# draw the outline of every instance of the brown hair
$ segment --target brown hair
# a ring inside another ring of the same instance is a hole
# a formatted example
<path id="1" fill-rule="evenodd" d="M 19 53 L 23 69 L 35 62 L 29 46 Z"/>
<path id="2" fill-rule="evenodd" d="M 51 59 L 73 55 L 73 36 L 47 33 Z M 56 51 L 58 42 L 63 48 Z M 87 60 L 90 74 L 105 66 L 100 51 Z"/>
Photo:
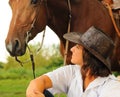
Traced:
<path id="1" fill-rule="evenodd" d="M 87 50 L 85 49 L 83 49 L 83 61 L 84 65 L 82 66 L 81 70 L 83 77 L 85 77 L 88 70 L 90 70 L 90 76 L 99 77 L 97 76 L 103 77 L 107 77 L 110 73 L 111 75 L 111 71 L 103 64 L 105 63 L 103 63 L 99 60 Z"/>

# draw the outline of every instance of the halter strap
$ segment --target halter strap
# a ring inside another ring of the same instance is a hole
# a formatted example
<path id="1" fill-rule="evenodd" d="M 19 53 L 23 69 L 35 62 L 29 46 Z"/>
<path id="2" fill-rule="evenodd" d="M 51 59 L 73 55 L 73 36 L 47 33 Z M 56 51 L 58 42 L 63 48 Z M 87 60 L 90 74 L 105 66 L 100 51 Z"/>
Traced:
<path id="1" fill-rule="evenodd" d="M 107 8 L 109 12 L 109 14 L 111 18 L 113 25 L 116 31 L 118 36 L 120 37 L 120 32 L 118 28 L 113 15 L 111 6 L 107 3 L 105 2 L 102 3 L 107 7 Z"/>
<path id="2" fill-rule="evenodd" d="M 70 0 L 67 0 L 68 4 L 69 12 L 69 19 L 67 32 L 68 34 L 70 32 L 70 28 L 71 18 L 72 17 L 71 14 L 71 7 Z M 66 65 L 67 54 L 68 52 L 69 41 L 67 39 L 66 42 L 64 57 L 64 65 Z"/>
<path id="3" fill-rule="evenodd" d="M 20 63 L 21 66 L 23 66 L 23 64 L 28 62 L 31 61 L 33 74 L 34 79 L 36 75 L 35 74 L 35 65 L 33 52 L 31 51 L 28 45 L 29 38 L 30 38 L 32 34 L 31 33 L 33 29 L 38 29 L 34 27 L 36 26 L 34 25 L 39 15 L 39 7 L 38 9 L 39 5 L 44 1 L 42 0 L 38 2 L 36 1 L 38 0 L 32 0 L 31 3 L 35 4 L 39 4 L 37 6 L 36 13 L 38 13 L 35 17 L 35 19 L 34 19 L 30 29 L 27 33 L 26 42 L 26 44 L 30 54 L 30 59 L 27 60 L 23 62 L 19 60 L 17 56 L 15 56 L 15 60 L 19 63 Z M 44 39 L 45 34 L 45 30 L 44 29 L 42 41 L 40 46 L 36 52 L 35 54 L 36 56 L 42 47 Z M 45 1 L 47 0 L 43 0 Z M 46 27 L 45 28 L 46 30 Z"/>
<path id="4" fill-rule="evenodd" d="M 120 37 L 120 32 L 115 22 L 112 12 L 112 10 L 109 4 L 106 4 L 108 8 L 109 12 L 110 15 L 115 29 L 119 37 Z"/>

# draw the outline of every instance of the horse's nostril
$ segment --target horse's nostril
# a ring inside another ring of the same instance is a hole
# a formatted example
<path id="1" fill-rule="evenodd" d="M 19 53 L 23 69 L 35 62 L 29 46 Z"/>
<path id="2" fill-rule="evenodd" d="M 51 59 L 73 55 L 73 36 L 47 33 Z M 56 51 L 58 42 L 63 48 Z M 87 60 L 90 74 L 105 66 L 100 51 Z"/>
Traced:
<path id="1" fill-rule="evenodd" d="M 19 52 L 21 48 L 20 42 L 17 38 L 16 40 L 8 42 L 6 40 L 6 48 L 10 54 L 10 55 L 15 56 L 16 55 L 20 55 Z"/>
<path id="2" fill-rule="evenodd" d="M 17 40 L 15 40 L 15 47 L 16 49 L 19 48 L 19 41 Z"/>
<path id="3" fill-rule="evenodd" d="M 20 43 L 18 39 L 17 38 L 14 42 L 13 50 L 16 52 L 18 52 L 20 48 Z"/>

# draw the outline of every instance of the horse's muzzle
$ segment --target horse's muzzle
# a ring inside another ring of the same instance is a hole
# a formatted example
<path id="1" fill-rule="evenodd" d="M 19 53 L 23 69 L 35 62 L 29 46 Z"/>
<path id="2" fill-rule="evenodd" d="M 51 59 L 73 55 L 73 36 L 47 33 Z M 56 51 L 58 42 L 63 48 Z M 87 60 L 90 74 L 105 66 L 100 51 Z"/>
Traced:
<path id="1" fill-rule="evenodd" d="M 25 54 L 26 48 L 26 44 L 25 43 L 23 44 L 17 39 L 16 39 L 12 41 L 7 41 L 6 39 L 5 43 L 6 41 L 6 48 L 8 52 L 9 52 L 11 56 L 21 56 Z"/>

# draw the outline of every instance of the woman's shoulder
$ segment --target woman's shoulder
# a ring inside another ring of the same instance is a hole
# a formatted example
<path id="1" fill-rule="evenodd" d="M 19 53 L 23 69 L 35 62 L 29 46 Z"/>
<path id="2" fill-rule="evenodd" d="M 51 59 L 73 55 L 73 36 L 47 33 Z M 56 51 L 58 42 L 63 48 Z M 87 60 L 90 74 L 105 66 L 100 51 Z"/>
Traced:
<path id="1" fill-rule="evenodd" d="M 80 71 L 80 66 L 78 65 L 70 65 L 72 64 L 61 67 L 68 70 L 75 72 L 73 71 L 77 72 L 75 71 Z"/>
<path id="2" fill-rule="evenodd" d="M 110 75 L 109 78 L 105 83 L 102 89 L 102 93 L 103 91 L 102 96 L 99 97 L 120 97 L 120 80 L 115 77 L 114 75 Z"/>
<path id="3" fill-rule="evenodd" d="M 110 87 L 117 86 L 117 87 L 120 86 L 120 79 L 119 79 L 113 75 L 109 75 L 108 84 L 108 85 L 112 86 Z M 110 84 L 111 84 L 112 85 L 110 85 Z M 120 88 L 120 87 L 119 87 L 119 88 Z"/>
<path id="4" fill-rule="evenodd" d="M 78 65 L 67 65 L 63 66 L 57 69 L 47 73 L 46 75 L 54 75 L 59 74 L 64 75 L 62 74 L 68 75 L 72 75 L 76 74 L 76 72 L 80 71 L 80 66 Z"/>
<path id="5" fill-rule="evenodd" d="M 78 64 L 74 65 L 68 64 L 70 65 L 66 65 L 63 67 L 70 68 L 80 69 L 80 65 L 76 65 Z"/>

